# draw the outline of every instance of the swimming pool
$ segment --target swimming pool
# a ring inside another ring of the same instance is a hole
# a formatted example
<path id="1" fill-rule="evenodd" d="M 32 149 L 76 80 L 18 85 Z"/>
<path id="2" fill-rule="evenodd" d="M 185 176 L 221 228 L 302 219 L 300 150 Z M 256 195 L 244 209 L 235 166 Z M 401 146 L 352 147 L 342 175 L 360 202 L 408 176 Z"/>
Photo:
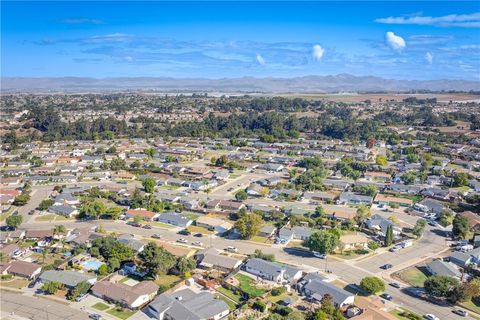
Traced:
<path id="1" fill-rule="evenodd" d="M 102 264 L 103 263 L 97 260 L 89 260 L 82 263 L 82 267 L 88 270 L 90 270 L 97 271 Z"/>

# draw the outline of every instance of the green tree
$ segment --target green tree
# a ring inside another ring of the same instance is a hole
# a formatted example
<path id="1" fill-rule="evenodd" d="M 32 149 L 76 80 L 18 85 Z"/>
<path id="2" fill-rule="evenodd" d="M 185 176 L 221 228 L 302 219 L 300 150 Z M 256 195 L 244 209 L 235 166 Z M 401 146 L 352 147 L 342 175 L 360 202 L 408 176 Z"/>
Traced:
<path id="1" fill-rule="evenodd" d="M 53 231 L 54 235 L 61 235 L 66 234 L 66 229 L 64 225 L 55 225 Z"/>
<path id="2" fill-rule="evenodd" d="M 56 202 L 52 199 L 45 199 L 39 204 L 38 209 L 44 211 L 46 210 Z"/>
<path id="3" fill-rule="evenodd" d="M 454 213 L 450 210 L 447 209 L 442 211 L 439 216 L 439 223 L 444 227 L 446 227 L 452 224 L 454 217 Z"/>
<path id="4" fill-rule="evenodd" d="M 376 158 L 376 164 L 382 166 L 383 166 L 387 165 L 388 161 L 386 156 L 384 155 L 377 155 Z"/>
<path id="5" fill-rule="evenodd" d="M 469 182 L 469 178 L 467 173 L 465 173 L 461 172 L 463 173 L 458 173 L 454 175 L 453 180 L 453 186 L 455 187 L 459 187 L 468 186 Z"/>
<path id="6" fill-rule="evenodd" d="M 385 291 L 385 286 L 384 282 L 380 278 L 372 276 L 368 276 L 363 278 L 360 283 L 360 286 L 362 289 L 370 294 L 377 294 L 377 293 Z"/>
<path id="7" fill-rule="evenodd" d="M 392 245 L 394 237 L 393 234 L 393 228 L 392 224 L 389 224 L 386 231 L 385 240 L 385 246 L 388 247 Z"/>
<path id="8" fill-rule="evenodd" d="M 244 239 L 249 239 L 256 235 L 260 230 L 263 221 L 262 220 L 260 216 L 254 213 L 252 214 L 247 214 L 239 218 L 235 223 L 235 227 L 240 234 L 240 236 Z"/>
<path id="9" fill-rule="evenodd" d="M 336 229 L 332 229 L 328 230 L 324 230 L 316 231 L 306 240 L 302 243 L 311 250 L 323 254 L 328 254 L 332 252 L 338 245 L 340 237 L 339 233 L 334 231 Z"/>
<path id="10" fill-rule="evenodd" d="M 156 183 L 154 179 L 150 177 L 148 177 L 143 180 L 142 184 L 144 188 L 145 192 L 149 193 L 153 193 L 155 189 Z"/>
<path id="11" fill-rule="evenodd" d="M 117 220 L 120 216 L 122 212 L 121 208 L 117 207 L 111 207 L 106 210 L 106 215 L 110 217 L 113 220 Z"/>
<path id="12" fill-rule="evenodd" d="M 157 151 L 153 148 L 147 148 L 149 149 L 145 149 L 144 152 L 145 154 L 151 158 L 153 158 L 156 152 Z"/>
<path id="13" fill-rule="evenodd" d="M 176 265 L 176 260 L 174 256 L 163 248 L 157 245 L 156 243 L 150 242 L 145 247 L 143 251 L 138 254 L 138 257 L 142 266 L 149 271 L 152 275 L 156 277 L 160 273 L 165 273 Z"/>
<path id="14" fill-rule="evenodd" d="M 470 230 L 471 232 L 471 226 L 469 221 L 468 218 L 462 215 L 457 214 L 453 220 L 452 225 L 452 232 L 454 237 L 457 238 L 466 239 L 470 237 L 471 235 Z"/>
<path id="15" fill-rule="evenodd" d="M 369 218 L 371 215 L 370 207 L 369 209 L 366 205 L 362 205 L 358 207 L 355 217 L 354 218 L 355 222 L 360 225 L 365 222 L 365 220 Z"/>
<path id="16" fill-rule="evenodd" d="M 98 274 L 102 276 L 107 274 L 108 272 L 108 266 L 106 264 L 102 264 L 98 269 L 98 271 L 97 269 Z"/>
<path id="17" fill-rule="evenodd" d="M 246 200 L 248 197 L 248 195 L 246 191 L 245 190 L 242 190 L 238 191 L 235 195 L 236 200 L 241 201 Z"/>
<path id="18" fill-rule="evenodd" d="M 378 249 L 381 246 L 377 243 L 379 242 L 373 241 L 369 241 L 368 243 L 368 247 L 369 249 L 374 251 Z"/>
<path id="19" fill-rule="evenodd" d="M 10 216 L 6 218 L 6 224 L 9 228 L 16 229 L 20 226 L 23 221 L 23 217 L 24 216 L 16 214 L 18 215 L 10 215 Z"/>
<path id="20" fill-rule="evenodd" d="M 52 295 L 56 293 L 62 286 L 62 284 L 58 282 L 53 282 L 53 281 L 51 282 L 47 282 L 42 285 L 41 290 L 47 294 Z"/>
<path id="21" fill-rule="evenodd" d="M 28 194 L 22 194 L 17 196 L 16 196 L 12 204 L 16 206 L 23 206 L 27 204 L 30 199 L 30 195 Z"/>
<path id="22" fill-rule="evenodd" d="M 447 276 L 435 275 L 437 276 L 432 276 L 428 278 L 424 281 L 424 286 L 426 293 L 434 297 L 441 298 L 445 298 L 450 297 L 454 290 L 460 285 L 459 281 L 455 278 Z"/>
<path id="23" fill-rule="evenodd" d="M 67 298 L 72 301 L 75 301 L 75 299 L 82 295 L 87 293 L 91 286 L 87 281 L 83 281 L 79 283 L 74 287 L 74 288 L 69 291 Z"/>
<path id="24" fill-rule="evenodd" d="M 410 185 L 414 183 L 416 179 L 416 175 L 415 174 L 411 172 L 407 172 L 400 177 L 403 182 L 407 185 Z"/>
<path id="25" fill-rule="evenodd" d="M 412 232 L 415 236 L 420 237 L 423 233 L 425 229 L 426 225 L 426 220 L 422 219 L 418 219 L 416 222 L 415 226 L 413 227 Z"/>
<path id="26" fill-rule="evenodd" d="M 176 268 L 179 272 L 184 273 L 189 272 L 195 269 L 196 265 L 196 261 L 194 259 L 187 257 L 183 256 L 178 259 L 176 264 Z"/>

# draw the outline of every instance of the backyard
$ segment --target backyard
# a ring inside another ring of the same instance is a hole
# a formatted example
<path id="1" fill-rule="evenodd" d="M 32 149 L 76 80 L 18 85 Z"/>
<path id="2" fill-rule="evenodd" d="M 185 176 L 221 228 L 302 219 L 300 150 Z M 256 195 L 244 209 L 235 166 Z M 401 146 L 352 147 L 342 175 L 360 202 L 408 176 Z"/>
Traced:
<path id="1" fill-rule="evenodd" d="M 266 292 L 266 290 L 259 288 L 254 285 L 255 280 L 245 275 L 241 274 L 239 274 L 235 275 L 235 277 L 239 282 L 239 288 L 244 292 L 248 294 L 250 298 L 253 298 L 258 297 L 262 295 Z"/>
<path id="2" fill-rule="evenodd" d="M 135 311 L 130 310 L 121 308 L 119 307 L 115 307 L 107 311 L 106 312 L 111 315 L 118 318 L 123 320 L 127 319 L 135 313 Z"/>
<path id="3" fill-rule="evenodd" d="M 238 293 L 233 292 L 233 291 L 221 286 L 216 289 L 216 290 L 225 296 L 234 301 L 238 304 L 240 303 L 242 298 L 241 297 Z"/>

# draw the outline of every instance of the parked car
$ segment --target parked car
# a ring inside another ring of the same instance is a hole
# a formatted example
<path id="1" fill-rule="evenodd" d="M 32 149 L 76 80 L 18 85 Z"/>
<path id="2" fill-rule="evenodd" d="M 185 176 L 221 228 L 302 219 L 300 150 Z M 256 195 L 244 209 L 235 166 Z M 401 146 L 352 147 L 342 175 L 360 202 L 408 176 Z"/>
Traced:
<path id="1" fill-rule="evenodd" d="M 401 288 L 401 285 L 397 283 L 393 282 L 394 283 L 389 283 L 389 285 L 395 288 Z"/>
<path id="2" fill-rule="evenodd" d="M 152 226 L 148 224 L 144 224 L 142 227 L 142 228 L 147 229 L 152 229 Z"/>
<path id="3" fill-rule="evenodd" d="M 141 224 L 133 222 L 127 222 L 127 226 L 128 225 L 135 227 L 141 227 Z"/>
<path id="4" fill-rule="evenodd" d="M 401 246 L 397 245 L 389 249 L 390 252 L 396 252 L 401 250 L 402 248 Z"/>
<path id="5" fill-rule="evenodd" d="M 321 259 L 325 259 L 326 258 L 326 254 L 321 254 L 317 252 L 315 252 L 314 251 L 313 256 Z"/>
<path id="6" fill-rule="evenodd" d="M 28 214 L 29 215 L 34 215 L 35 211 L 36 210 L 30 210 Z"/>
<path id="7" fill-rule="evenodd" d="M 468 316 L 468 312 L 464 310 L 460 309 L 456 309 L 452 311 L 453 313 L 458 315 L 464 317 Z"/>
<path id="8" fill-rule="evenodd" d="M 391 264 L 386 264 L 380 267 L 381 268 L 385 270 L 392 268 L 394 266 Z"/>
<path id="9" fill-rule="evenodd" d="M 177 233 L 179 234 L 184 235 L 190 235 L 191 233 L 189 230 L 185 229 L 181 230 Z"/>
<path id="10" fill-rule="evenodd" d="M 159 239 L 161 238 L 161 235 L 156 233 L 157 234 L 154 234 L 150 237 L 154 238 Z"/>
<path id="11" fill-rule="evenodd" d="M 238 249 L 236 247 L 230 246 L 226 248 L 225 247 L 225 251 L 232 252 L 238 252 Z"/>
<path id="12" fill-rule="evenodd" d="M 187 239 L 181 238 L 177 240 L 177 242 L 182 243 L 186 243 L 189 241 L 185 240 Z"/>
<path id="13" fill-rule="evenodd" d="M 192 236 L 197 237 L 203 237 L 203 234 L 201 233 L 196 233 Z"/>
<path id="14" fill-rule="evenodd" d="M 199 241 L 194 241 L 192 244 L 196 246 L 203 246 L 203 243 Z"/>
<path id="15" fill-rule="evenodd" d="M 439 318 L 432 314 L 427 314 L 423 316 L 425 317 L 424 318 L 428 320 L 440 320 Z"/>
<path id="16" fill-rule="evenodd" d="M 89 318 L 95 320 L 101 320 L 103 319 L 101 315 L 94 313 L 93 313 L 89 315 Z"/>
<path id="17" fill-rule="evenodd" d="M 384 293 L 380 295 L 380 297 L 386 300 L 391 301 L 393 300 L 393 297 L 390 295 L 386 293 Z"/>

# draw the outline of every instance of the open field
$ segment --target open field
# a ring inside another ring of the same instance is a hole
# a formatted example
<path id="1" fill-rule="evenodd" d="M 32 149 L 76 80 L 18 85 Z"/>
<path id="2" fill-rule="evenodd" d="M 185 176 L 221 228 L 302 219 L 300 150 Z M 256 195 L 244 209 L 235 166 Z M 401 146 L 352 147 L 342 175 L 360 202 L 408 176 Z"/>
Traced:
<path id="1" fill-rule="evenodd" d="M 413 267 L 404 270 L 397 274 L 395 275 L 399 278 L 415 287 L 423 287 L 424 282 L 427 278 L 427 277 L 424 272 L 417 267 Z"/>

